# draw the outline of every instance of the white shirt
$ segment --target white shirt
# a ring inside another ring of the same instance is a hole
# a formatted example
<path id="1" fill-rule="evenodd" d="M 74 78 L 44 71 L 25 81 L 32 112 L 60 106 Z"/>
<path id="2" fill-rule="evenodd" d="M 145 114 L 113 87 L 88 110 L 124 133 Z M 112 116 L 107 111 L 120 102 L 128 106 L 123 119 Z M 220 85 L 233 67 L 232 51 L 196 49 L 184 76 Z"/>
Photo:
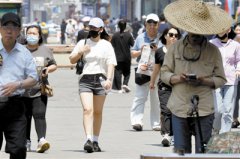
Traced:
<path id="1" fill-rule="evenodd" d="M 113 64 L 115 67 L 117 64 L 117 63 L 113 47 L 112 47 L 111 43 L 103 39 L 101 39 L 97 42 L 92 41 L 91 39 L 87 39 L 87 40 L 86 44 L 90 46 L 91 48 L 90 52 L 85 54 L 84 53 L 84 58 L 85 64 L 83 69 L 83 73 L 80 75 L 89 74 L 97 74 L 101 73 L 105 75 L 107 74 L 107 67 L 109 64 Z M 84 45 L 85 39 L 81 40 L 80 40 L 75 47 L 70 55 L 71 56 L 74 54 L 78 54 L 80 48 Z"/>

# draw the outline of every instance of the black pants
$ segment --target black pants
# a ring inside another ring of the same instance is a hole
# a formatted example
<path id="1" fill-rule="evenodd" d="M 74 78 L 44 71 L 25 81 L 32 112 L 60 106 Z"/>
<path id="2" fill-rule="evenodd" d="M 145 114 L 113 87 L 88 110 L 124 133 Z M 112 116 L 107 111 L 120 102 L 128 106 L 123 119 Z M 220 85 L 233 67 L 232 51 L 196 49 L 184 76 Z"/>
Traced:
<path id="1" fill-rule="evenodd" d="M 32 116 L 34 119 L 35 123 L 35 127 L 37 134 L 38 138 L 38 142 L 43 136 L 45 139 L 46 133 L 46 117 L 45 119 L 47 105 L 47 101 L 48 97 L 43 95 L 39 97 L 30 98 L 24 97 L 23 99 L 26 109 L 26 113 L 25 113 L 27 120 L 27 130 L 26 134 L 27 140 L 31 140 L 31 126 Z"/>
<path id="2" fill-rule="evenodd" d="M 123 85 L 128 85 L 128 84 L 130 77 L 130 73 L 131 61 L 126 61 L 128 62 L 117 62 L 117 66 L 115 68 L 113 83 L 113 84 L 112 88 L 116 90 L 121 90 L 122 84 L 122 74 L 124 78 L 123 79 Z"/>
<path id="3" fill-rule="evenodd" d="M 6 150 L 5 148 L 6 153 L 10 153 L 10 159 L 26 159 L 26 148 L 25 144 L 26 140 L 26 128 L 27 122 L 24 114 L 25 112 L 24 104 L 23 103 L 22 98 L 10 98 L 8 102 L 4 103 L 0 103 L 3 107 L 4 104 L 4 106 L 0 111 L 0 133 L 1 137 L 4 134 L 6 141 Z M 2 145 L 3 139 L 4 138 L 0 137 L 0 145 Z"/>
<path id="4" fill-rule="evenodd" d="M 163 87 L 160 85 L 158 85 L 158 92 L 160 104 L 161 114 L 160 120 L 161 122 L 161 134 L 164 135 L 162 134 L 167 134 L 171 135 L 173 134 L 172 131 L 172 115 L 171 111 L 167 108 L 167 104 L 170 96 L 171 94 L 171 90 L 168 90 L 168 88 Z"/>

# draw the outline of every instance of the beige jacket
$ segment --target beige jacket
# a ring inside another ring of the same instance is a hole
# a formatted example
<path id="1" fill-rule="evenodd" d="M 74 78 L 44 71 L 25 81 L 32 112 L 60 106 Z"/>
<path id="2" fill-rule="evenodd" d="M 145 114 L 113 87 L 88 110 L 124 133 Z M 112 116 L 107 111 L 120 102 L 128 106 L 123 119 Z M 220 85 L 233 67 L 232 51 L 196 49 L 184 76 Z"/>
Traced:
<path id="1" fill-rule="evenodd" d="M 213 79 L 216 88 L 220 87 L 226 83 L 226 80 L 223 67 L 221 55 L 217 47 L 210 43 L 206 41 L 202 44 L 201 51 L 198 51 L 189 44 L 186 39 L 183 39 L 178 41 L 169 48 L 167 53 L 165 56 L 163 65 L 161 68 L 161 75 L 160 77 L 163 82 L 169 85 L 172 85 L 169 83 L 172 75 L 184 73 L 193 73 L 199 76 L 205 76 Z M 214 99 L 213 95 L 214 89 L 207 86 L 194 86 L 187 83 L 182 83 L 173 85 L 172 93 L 169 99 L 167 107 L 169 108 L 174 115 L 185 118 L 188 117 L 187 113 L 192 103 L 190 102 L 192 95 L 199 95 L 199 106 L 198 104 L 199 112 L 199 116 L 206 116 L 214 113 Z M 194 62 L 185 60 L 183 56 L 183 52 L 186 57 L 197 57 L 200 53 L 200 59 Z"/>

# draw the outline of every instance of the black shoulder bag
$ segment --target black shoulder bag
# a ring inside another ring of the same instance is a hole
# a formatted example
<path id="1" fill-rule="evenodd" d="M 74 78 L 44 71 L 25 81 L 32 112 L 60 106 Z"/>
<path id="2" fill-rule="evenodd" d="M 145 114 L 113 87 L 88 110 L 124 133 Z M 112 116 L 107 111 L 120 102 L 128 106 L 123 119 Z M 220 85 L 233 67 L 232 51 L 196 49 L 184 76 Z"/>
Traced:
<path id="1" fill-rule="evenodd" d="M 83 59 L 83 54 L 80 59 L 77 61 L 76 68 L 76 74 L 78 74 L 78 75 L 82 74 L 82 73 L 85 63 Z M 87 38 L 85 38 L 84 46 L 86 44 Z"/>

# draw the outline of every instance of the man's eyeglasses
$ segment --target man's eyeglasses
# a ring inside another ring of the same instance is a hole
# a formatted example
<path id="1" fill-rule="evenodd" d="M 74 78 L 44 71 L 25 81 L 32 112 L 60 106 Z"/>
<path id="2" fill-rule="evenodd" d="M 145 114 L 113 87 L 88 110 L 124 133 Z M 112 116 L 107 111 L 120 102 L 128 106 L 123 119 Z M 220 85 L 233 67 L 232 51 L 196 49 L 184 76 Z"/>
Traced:
<path id="1" fill-rule="evenodd" d="M 21 27 L 18 26 L 8 25 L 6 26 L 2 26 L 0 27 L 4 30 L 8 30 L 15 31 L 19 29 Z"/>
<path id="2" fill-rule="evenodd" d="M 178 34 L 170 33 L 168 33 L 168 36 L 172 38 L 174 36 L 176 38 L 178 38 Z"/>

